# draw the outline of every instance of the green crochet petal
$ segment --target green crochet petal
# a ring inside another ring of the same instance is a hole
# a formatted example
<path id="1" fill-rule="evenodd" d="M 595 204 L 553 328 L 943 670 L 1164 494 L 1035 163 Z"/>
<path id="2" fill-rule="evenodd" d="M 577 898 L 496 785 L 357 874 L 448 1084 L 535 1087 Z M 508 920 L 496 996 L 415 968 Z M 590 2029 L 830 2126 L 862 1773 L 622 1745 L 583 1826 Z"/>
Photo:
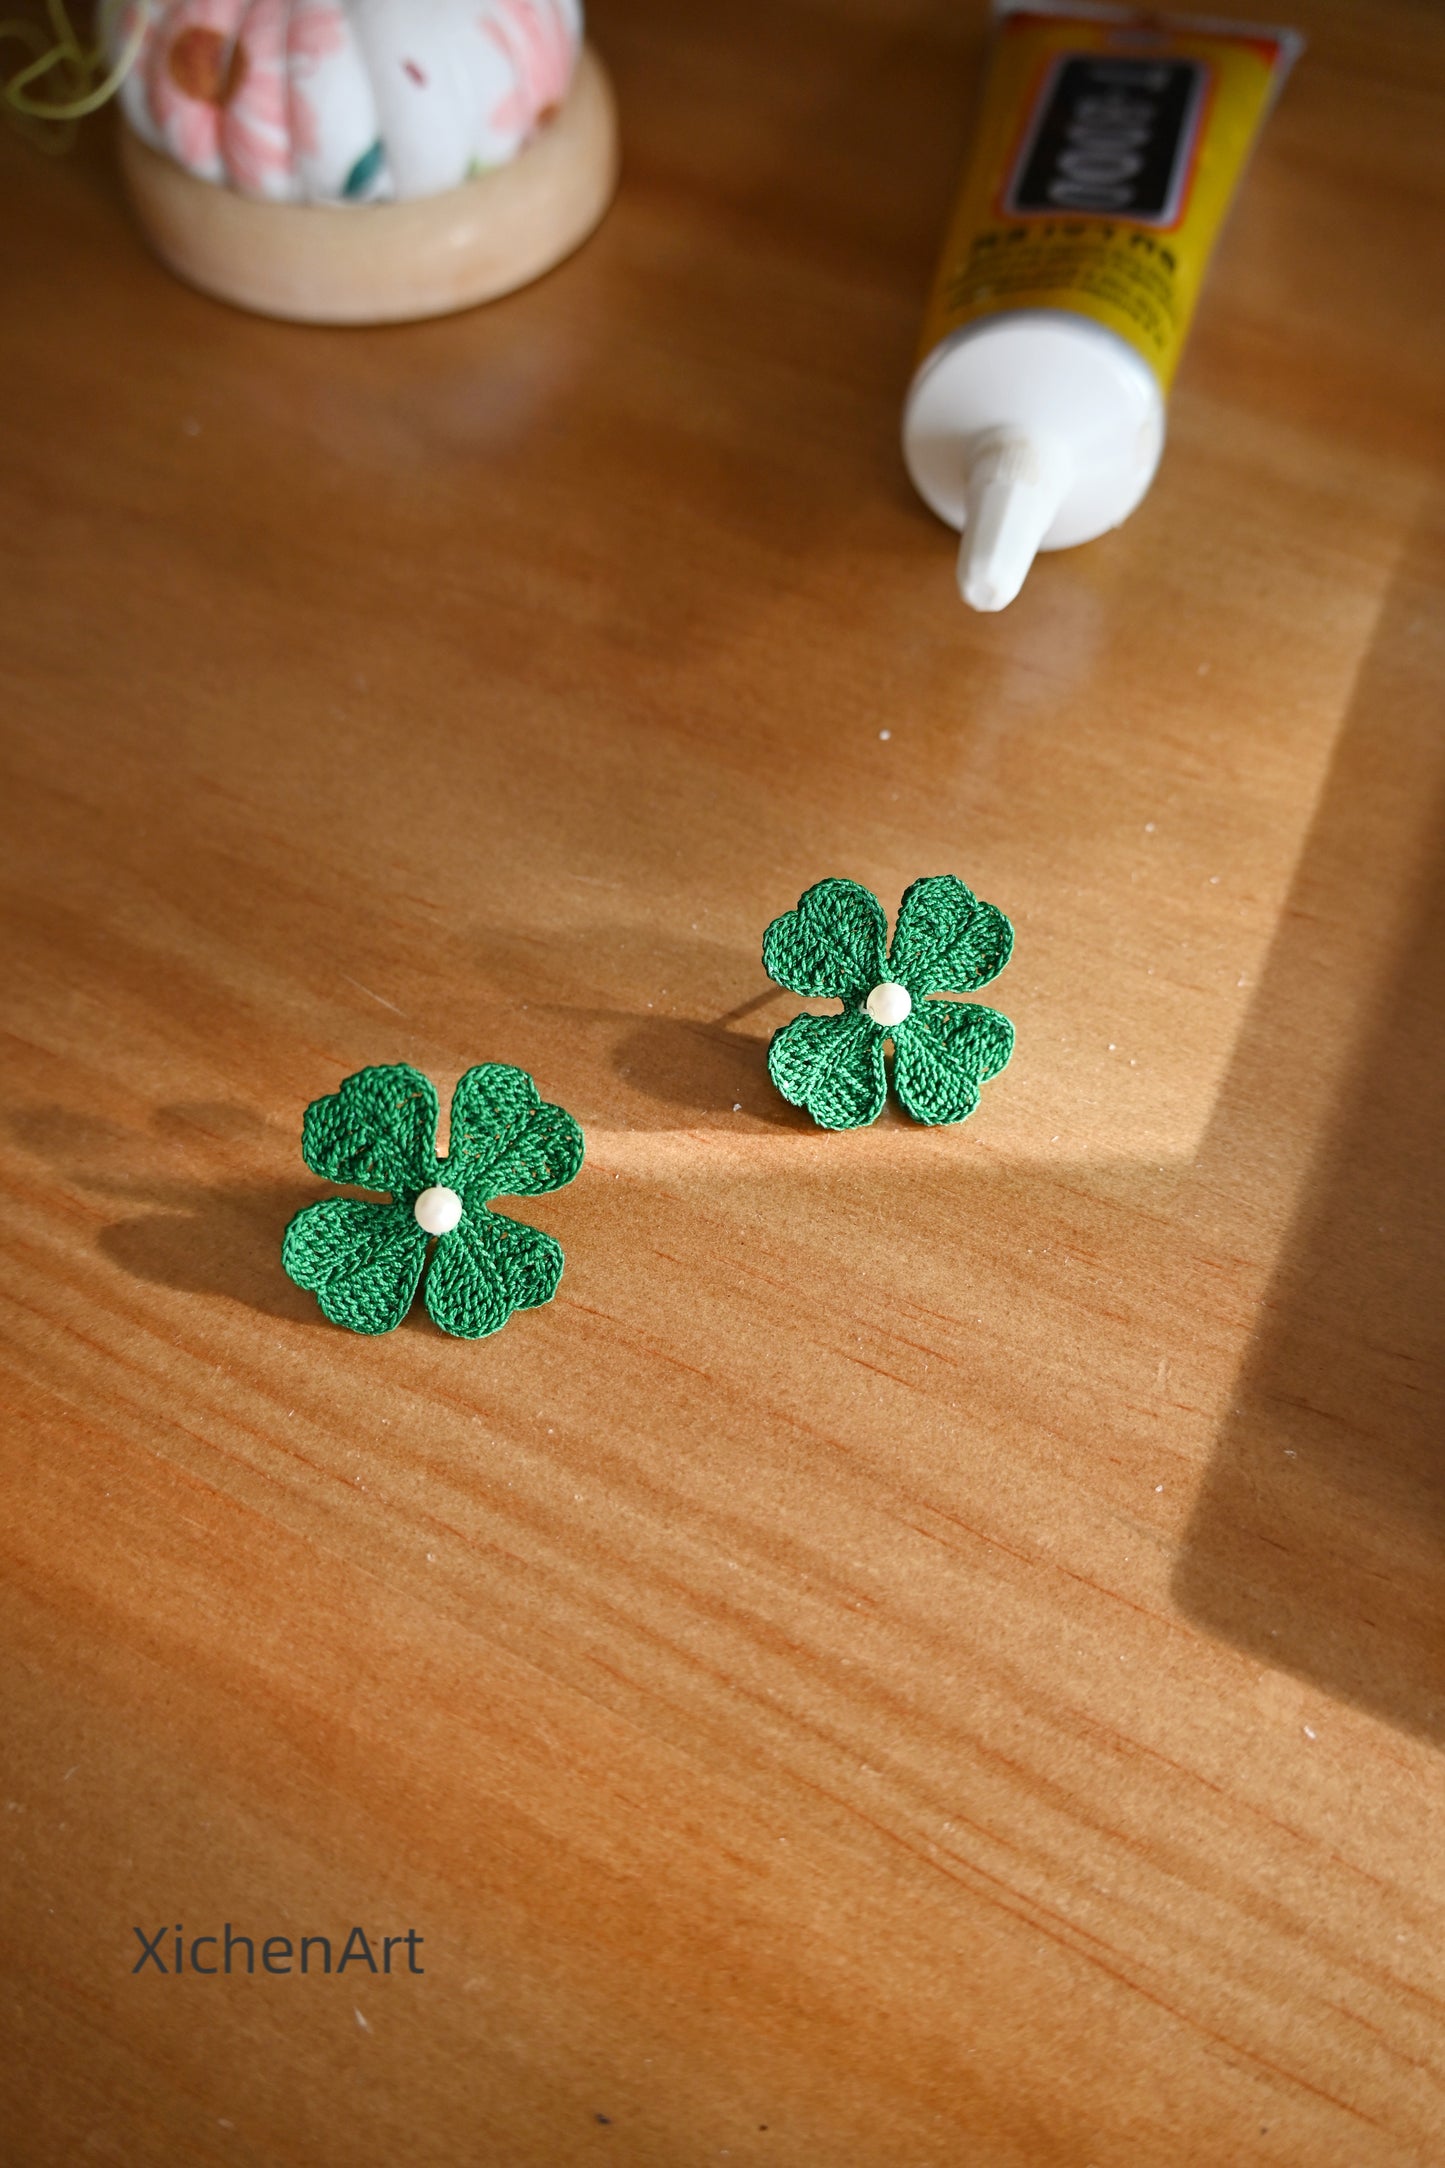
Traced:
<path id="1" fill-rule="evenodd" d="M 560 1188 L 574 1179 L 584 1159 L 584 1140 L 579 1124 L 562 1108 L 542 1101 L 532 1078 L 522 1069 L 497 1063 L 472 1067 L 458 1082 L 452 1101 L 448 1152 L 438 1179 L 462 1193 L 471 1208 L 479 1208 L 494 1196 L 536 1196 Z"/>
<path id="2" fill-rule="evenodd" d="M 904 1109 L 919 1123 L 938 1125 L 962 1121 L 975 1110 L 981 1084 L 1007 1064 L 1014 1046 L 1014 1027 L 1006 1016 L 981 1004 L 926 1000 L 894 1032 L 894 1088 Z"/>
<path id="3" fill-rule="evenodd" d="M 306 1207 L 289 1222 L 283 1242 L 283 1267 L 297 1285 L 316 1294 L 322 1313 L 337 1324 L 364 1334 L 382 1334 L 399 1325 L 412 1304 L 424 1261 L 428 1240 L 408 1206 L 337 1198 Z"/>
<path id="4" fill-rule="evenodd" d="M 504 1325 L 514 1309 L 540 1306 L 553 1298 L 563 1270 L 563 1254 L 559 1244 L 546 1232 L 486 1210 L 467 1214 L 455 1231 L 439 1241 L 426 1278 L 425 1305 L 439 1329 L 454 1336 L 472 1339 L 488 1336 Z"/>
<path id="5" fill-rule="evenodd" d="M 773 1082 L 787 1100 L 805 1109 L 820 1126 L 836 1129 L 854 1128 L 874 1121 L 884 1105 L 886 1088 L 882 1030 L 865 1015 L 853 1009 L 836 1016 L 800 1015 L 775 1033 L 768 1049 L 768 1066 Z"/>
<path id="6" fill-rule="evenodd" d="M 776 918 L 766 930 L 763 948 L 763 967 L 773 981 L 799 994 L 858 1001 L 886 977 L 886 919 L 877 899 L 857 882 L 834 877 L 819 882 L 805 892 L 795 909 Z"/>
<path id="7" fill-rule="evenodd" d="M 1008 962 L 1013 943 L 1013 928 L 1004 914 L 988 903 L 980 902 L 961 880 L 951 875 L 921 878 L 910 885 L 901 902 L 889 965 L 890 977 L 905 986 L 916 1001 L 936 992 L 967 993 L 982 987 L 995 978 Z"/>
<path id="8" fill-rule="evenodd" d="M 367 1068 L 345 1079 L 338 1091 L 310 1104 L 303 1123 L 303 1157 L 313 1172 L 337 1182 L 411 1197 L 436 1180 L 435 1144 L 438 1115 L 437 1094 L 429 1079 L 407 1063 Z"/>

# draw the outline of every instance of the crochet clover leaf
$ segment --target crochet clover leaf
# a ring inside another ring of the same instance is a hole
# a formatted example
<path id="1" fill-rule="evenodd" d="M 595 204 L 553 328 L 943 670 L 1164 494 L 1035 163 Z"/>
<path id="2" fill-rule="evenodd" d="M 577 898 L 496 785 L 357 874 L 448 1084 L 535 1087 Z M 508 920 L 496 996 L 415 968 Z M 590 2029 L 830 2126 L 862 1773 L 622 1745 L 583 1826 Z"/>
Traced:
<path id="1" fill-rule="evenodd" d="M 768 1052 L 769 1074 L 786 1099 L 805 1109 L 820 1126 L 842 1130 L 872 1123 L 881 1111 L 887 1094 L 885 1044 L 893 1042 L 893 1084 L 901 1105 L 918 1122 L 935 1125 L 961 1121 L 974 1111 L 982 1082 L 1002 1070 L 1013 1051 L 1014 1029 L 1008 1018 L 982 1004 L 929 999 L 939 993 L 971 993 L 994 979 L 1010 959 L 1014 932 L 1006 917 L 951 875 L 917 879 L 902 898 L 890 951 L 884 912 L 872 893 L 850 879 L 826 879 L 809 888 L 794 909 L 773 920 L 764 937 L 763 963 L 770 978 L 793 992 L 842 1000 L 842 1014 L 800 1015 L 774 1033 Z"/>
<path id="2" fill-rule="evenodd" d="M 451 1336 L 479 1338 L 498 1331 L 515 1309 L 543 1305 L 554 1296 L 563 1268 L 563 1252 L 552 1236 L 490 1209 L 496 1196 L 536 1196 L 569 1184 L 583 1163 L 583 1133 L 568 1112 L 542 1101 L 530 1075 L 500 1063 L 473 1067 L 460 1080 L 452 1098 L 448 1153 L 437 1153 L 438 1097 L 430 1080 L 406 1063 L 364 1069 L 306 1109 L 302 1153 L 312 1171 L 335 1182 L 389 1193 L 389 1202 L 334 1197 L 302 1209 L 286 1227 L 283 1266 L 296 1285 L 314 1292 L 326 1317 L 356 1332 L 379 1335 L 401 1324 L 426 1269 L 424 1300 L 434 1323 Z"/>

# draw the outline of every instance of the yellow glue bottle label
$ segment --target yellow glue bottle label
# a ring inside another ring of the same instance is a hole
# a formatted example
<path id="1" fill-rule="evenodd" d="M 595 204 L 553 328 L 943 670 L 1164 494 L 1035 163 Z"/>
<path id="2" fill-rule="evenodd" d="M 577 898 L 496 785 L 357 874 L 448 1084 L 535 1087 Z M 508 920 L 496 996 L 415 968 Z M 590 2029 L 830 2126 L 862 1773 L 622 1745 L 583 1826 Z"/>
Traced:
<path id="1" fill-rule="evenodd" d="M 1167 389 L 1175 370 L 1216 234 L 1277 85 L 1299 42 L 1293 33 L 1139 17 L 1084 7 L 1006 11 L 999 21 L 976 137 L 947 236 L 923 335 L 921 357 L 964 326 L 1009 310 L 1063 309 L 1091 318 L 1129 343 Z"/>

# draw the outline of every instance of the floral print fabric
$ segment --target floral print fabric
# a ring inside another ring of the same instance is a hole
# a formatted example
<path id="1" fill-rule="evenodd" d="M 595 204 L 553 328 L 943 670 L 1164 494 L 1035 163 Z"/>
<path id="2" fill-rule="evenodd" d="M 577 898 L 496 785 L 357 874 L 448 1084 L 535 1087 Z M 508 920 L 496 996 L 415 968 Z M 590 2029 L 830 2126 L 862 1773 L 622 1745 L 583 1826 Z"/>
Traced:
<path id="1" fill-rule="evenodd" d="M 117 56 L 142 26 L 140 54 L 120 93 L 128 119 L 142 137 L 199 178 L 223 183 L 260 200 L 358 203 L 437 193 L 513 158 L 566 97 L 582 34 L 579 0 L 452 0 L 421 10 L 410 0 L 134 0 L 114 18 L 111 39 Z"/>

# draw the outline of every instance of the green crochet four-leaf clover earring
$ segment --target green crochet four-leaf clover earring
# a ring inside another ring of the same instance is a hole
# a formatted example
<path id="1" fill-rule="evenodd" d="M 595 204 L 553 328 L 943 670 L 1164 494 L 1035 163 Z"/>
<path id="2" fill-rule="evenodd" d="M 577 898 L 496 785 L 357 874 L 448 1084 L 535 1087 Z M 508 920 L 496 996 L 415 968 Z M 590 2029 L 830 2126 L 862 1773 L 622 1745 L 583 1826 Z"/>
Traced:
<path id="1" fill-rule="evenodd" d="M 875 1121 L 887 1098 L 885 1042 L 893 1042 L 893 1089 L 912 1118 L 930 1126 L 961 1121 L 974 1111 L 982 1082 L 1002 1070 L 1014 1049 L 1014 1029 L 1008 1018 L 981 1003 L 932 1000 L 937 993 L 971 993 L 993 980 L 1009 961 L 1014 930 L 1000 910 L 976 898 L 960 879 L 948 875 L 916 880 L 903 897 L 890 950 L 884 911 L 871 892 L 849 879 L 824 879 L 806 891 L 795 909 L 775 919 L 765 933 L 762 962 L 770 978 L 797 994 L 841 999 L 842 1014 L 801 1014 L 775 1032 L 768 1049 L 768 1071 L 782 1095 L 827 1129 L 855 1128 Z"/>
<path id="2" fill-rule="evenodd" d="M 467 1070 L 453 1093 L 446 1155 L 437 1152 L 438 1098 L 431 1081 L 407 1063 L 364 1068 L 306 1109 L 302 1154 L 316 1175 L 384 1195 L 385 1199 L 331 1198 L 301 1209 L 286 1228 L 281 1259 L 292 1281 L 314 1293 L 327 1318 L 358 1333 L 381 1334 L 401 1324 L 425 1275 L 424 1300 L 435 1324 L 453 1337 L 480 1338 L 500 1330 L 514 1310 L 549 1303 L 563 1271 L 563 1252 L 551 1235 L 492 1210 L 496 1197 L 542 1195 L 570 1183 L 583 1164 L 583 1132 L 565 1109 L 543 1102 L 531 1077 L 519 1068 L 489 1063 Z M 869 891 L 849 879 L 823 879 L 766 930 L 762 961 L 770 978 L 798 994 L 841 1000 L 841 1014 L 797 1016 L 773 1035 L 768 1070 L 781 1093 L 825 1128 L 853 1128 L 874 1122 L 886 1101 L 888 1044 L 896 1096 L 913 1119 L 931 1125 L 960 1122 L 975 1110 L 982 1082 L 1007 1065 L 1015 1039 L 1010 1019 L 980 1003 L 931 998 L 974 992 L 994 979 L 1009 960 L 1014 934 L 1007 918 L 952 875 L 915 880 L 903 897 L 891 946 L 882 907 Z"/>
<path id="3" fill-rule="evenodd" d="M 458 1082 L 452 1101 L 447 1154 L 437 1154 L 438 1096 L 429 1079 L 406 1063 L 362 1069 L 306 1110 L 302 1154 L 312 1171 L 335 1182 L 388 1193 L 389 1202 L 334 1198 L 303 1208 L 286 1227 L 282 1255 L 284 1270 L 297 1285 L 314 1293 L 327 1318 L 358 1333 L 382 1334 L 402 1323 L 426 1268 L 425 1304 L 437 1327 L 456 1337 L 479 1338 L 499 1330 L 515 1309 L 545 1305 L 555 1293 L 563 1268 L 563 1252 L 551 1235 L 491 1210 L 495 1197 L 541 1195 L 570 1183 L 583 1163 L 583 1133 L 567 1111 L 543 1102 L 530 1075 L 518 1068 L 492 1063 L 471 1068 Z"/>

